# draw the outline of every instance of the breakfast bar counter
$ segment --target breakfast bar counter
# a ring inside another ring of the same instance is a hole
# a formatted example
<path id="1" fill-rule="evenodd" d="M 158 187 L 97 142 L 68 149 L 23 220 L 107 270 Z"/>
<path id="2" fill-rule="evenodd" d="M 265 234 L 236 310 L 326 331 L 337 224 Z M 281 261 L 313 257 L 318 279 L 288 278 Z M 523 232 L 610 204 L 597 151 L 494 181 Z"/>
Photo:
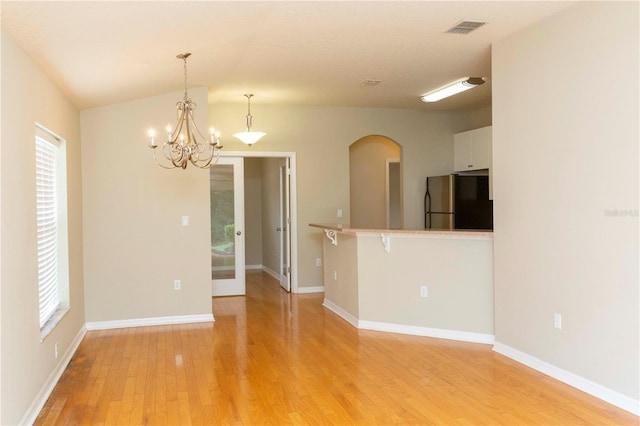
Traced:
<path id="1" fill-rule="evenodd" d="M 309 225 L 324 231 L 323 246 L 324 283 L 325 293 L 324 306 L 358 328 L 436 337 L 484 343 L 494 343 L 493 317 L 493 233 L 489 231 L 461 230 L 402 230 L 353 228 L 347 225 L 314 223 Z"/>

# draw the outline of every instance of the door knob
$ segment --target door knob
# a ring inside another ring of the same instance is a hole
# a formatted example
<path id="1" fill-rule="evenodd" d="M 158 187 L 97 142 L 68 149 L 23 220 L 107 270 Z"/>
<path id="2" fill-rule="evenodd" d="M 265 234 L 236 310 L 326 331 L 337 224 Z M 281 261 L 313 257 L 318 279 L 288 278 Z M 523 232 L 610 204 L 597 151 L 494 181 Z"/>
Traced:
<path id="1" fill-rule="evenodd" d="M 281 231 L 281 229 L 282 228 L 278 227 L 277 226 L 276 231 Z"/>
<path id="2" fill-rule="evenodd" d="M 236 235 L 240 236 L 241 235 L 241 231 L 237 231 L 236 234 Z"/>

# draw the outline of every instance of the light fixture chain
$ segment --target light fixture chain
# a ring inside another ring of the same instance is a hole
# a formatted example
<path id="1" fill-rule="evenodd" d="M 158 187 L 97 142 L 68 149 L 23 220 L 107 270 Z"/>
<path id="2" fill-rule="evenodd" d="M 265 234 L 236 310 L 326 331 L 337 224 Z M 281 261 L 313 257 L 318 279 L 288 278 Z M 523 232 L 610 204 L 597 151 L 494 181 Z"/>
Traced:
<path id="1" fill-rule="evenodd" d="M 184 82 L 185 92 L 184 96 L 185 102 L 188 98 L 187 89 L 187 58 L 185 57 L 183 58 L 184 62 Z"/>

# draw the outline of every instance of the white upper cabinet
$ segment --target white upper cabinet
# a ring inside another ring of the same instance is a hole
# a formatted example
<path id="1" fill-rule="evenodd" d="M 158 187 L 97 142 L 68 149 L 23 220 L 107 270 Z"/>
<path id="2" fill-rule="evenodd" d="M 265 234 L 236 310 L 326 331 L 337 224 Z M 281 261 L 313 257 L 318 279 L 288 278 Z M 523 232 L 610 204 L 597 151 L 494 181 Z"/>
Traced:
<path id="1" fill-rule="evenodd" d="M 454 171 L 457 172 L 484 169 L 491 169 L 491 159 L 492 127 L 488 126 L 481 128 L 454 134 Z"/>

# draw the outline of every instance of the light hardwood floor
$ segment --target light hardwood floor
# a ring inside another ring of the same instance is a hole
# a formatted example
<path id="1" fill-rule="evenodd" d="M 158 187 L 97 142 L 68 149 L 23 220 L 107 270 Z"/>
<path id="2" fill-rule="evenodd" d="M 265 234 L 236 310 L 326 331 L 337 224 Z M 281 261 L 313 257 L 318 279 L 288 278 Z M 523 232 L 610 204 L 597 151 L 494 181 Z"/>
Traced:
<path id="1" fill-rule="evenodd" d="M 247 276 L 247 296 L 212 299 L 216 323 L 135 328 L 88 332 L 60 381 L 37 419 L 36 424 L 146 424 L 150 425 L 229 424 L 333 424 L 338 425 L 437 424 L 574 425 L 639 424 L 639 418 L 541 374 L 493 352 L 490 346 L 428 338 L 358 330 L 321 306 L 323 294 L 293 295 L 285 293 L 274 279 L 262 272 L 249 272 Z"/>

